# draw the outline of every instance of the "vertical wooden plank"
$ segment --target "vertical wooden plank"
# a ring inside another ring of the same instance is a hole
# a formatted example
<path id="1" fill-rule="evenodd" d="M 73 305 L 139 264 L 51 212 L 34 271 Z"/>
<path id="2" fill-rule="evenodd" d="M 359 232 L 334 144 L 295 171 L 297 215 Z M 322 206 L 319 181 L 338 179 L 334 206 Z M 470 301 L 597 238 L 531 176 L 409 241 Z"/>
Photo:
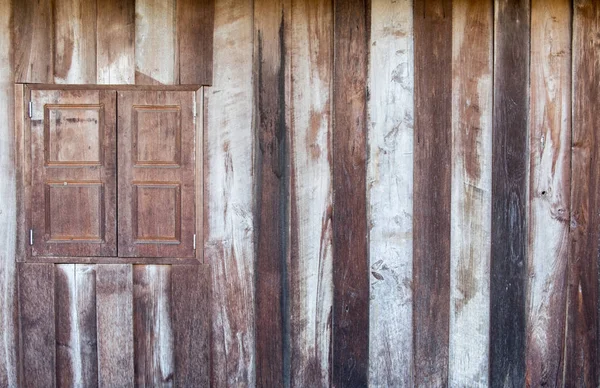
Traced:
<path id="1" fill-rule="evenodd" d="M 62 264 L 55 266 L 56 292 L 56 377 L 58 386 L 68 387 L 95 386 L 98 382 L 97 358 L 96 291 L 95 265 Z"/>
<path id="2" fill-rule="evenodd" d="M 132 266 L 124 264 L 106 264 L 97 266 L 96 285 L 97 315 L 98 381 L 99 387 L 134 386 L 134 351 L 133 328 L 133 291 Z"/>
<path id="3" fill-rule="evenodd" d="M 452 33 L 452 17 L 451 0 L 437 0 L 424 2 L 415 2 L 414 12 L 415 82 L 415 115 L 413 220 L 414 236 L 413 283 L 414 377 L 416 386 L 447 386 L 448 378 L 450 279 L 450 257 L 451 145 L 451 72 L 452 46 L 448 40 Z"/>
<path id="4" fill-rule="evenodd" d="M 12 11 L 13 21 L 19 21 L 13 24 L 14 40 L 3 47 L 8 48 L 12 46 L 14 50 L 14 81 L 22 83 L 53 83 L 54 77 L 54 26 L 52 0 L 12 0 L 13 7 Z M 11 9 L 6 8 L 7 13 L 2 13 L 8 17 Z M 4 37 L 8 38 L 9 34 L 4 33 Z"/>
<path id="5" fill-rule="evenodd" d="M 22 383 L 24 387 L 52 387 L 56 385 L 55 376 L 56 369 L 55 346 L 55 273 L 53 264 L 20 264 L 19 269 L 19 298 L 21 333 L 22 337 L 21 344 L 21 359 L 23 370 Z"/>
<path id="6" fill-rule="evenodd" d="M 171 270 L 172 284 L 172 323 L 174 342 L 174 360 L 175 366 L 174 387 L 210 387 L 210 321 L 211 317 L 209 304 L 210 300 L 209 277 L 208 266 L 202 265 L 174 265 Z"/>
<path id="7" fill-rule="evenodd" d="M 97 6 L 97 47 L 97 84 L 135 84 L 135 0 L 122 0 L 118 1 L 108 0 L 97 0 Z"/>
<path id="8" fill-rule="evenodd" d="M 172 85 L 179 83 L 179 56 L 177 36 L 177 19 L 176 0 L 135 0 L 135 83 L 145 85 L 159 84 Z"/>
<path id="9" fill-rule="evenodd" d="M 491 209 L 492 127 L 493 1 L 467 0 L 453 2 L 452 19 L 452 143 L 451 260 L 449 347 L 449 386 L 476 386 L 485 387 L 489 385 L 489 309 Z"/>
<path id="10" fill-rule="evenodd" d="M 72 84 L 96 84 L 96 20 L 96 0 L 61 0 L 54 2 L 54 23 L 55 28 L 54 43 L 55 50 L 54 55 L 54 82 Z"/>
<path id="11" fill-rule="evenodd" d="M 173 386 L 174 369 L 173 356 L 173 333 L 171 321 L 171 266 L 165 265 L 133 265 L 134 335 L 134 359 L 135 381 L 136 386 L 162 386 L 166 387 Z"/>
<path id="12" fill-rule="evenodd" d="M 256 386 L 255 364 L 254 307 L 254 273 L 253 190 L 254 186 L 253 167 L 254 134 L 252 129 L 253 91 L 252 75 L 253 53 L 252 1 L 225 0 L 216 2 L 214 42 L 215 51 L 214 86 L 206 91 L 207 113 L 205 160 L 205 261 L 211 264 L 211 285 L 212 289 L 211 314 L 213 318 L 211 347 L 212 361 L 211 383 L 216 387 L 236 385 Z"/>
<path id="13" fill-rule="evenodd" d="M 367 384 L 368 366 L 369 288 L 367 240 L 366 162 L 367 152 L 366 138 L 367 132 L 366 116 L 369 27 L 369 2 L 364 0 L 343 1 L 334 0 L 334 34 L 333 115 L 334 119 L 333 140 L 333 200 L 335 207 L 333 214 L 333 266 L 334 298 L 333 321 L 333 385 L 337 387 L 348 386 L 363 386 Z"/>
<path id="14" fill-rule="evenodd" d="M 16 184 L 17 173 L 15 165 L 16 159 L 14 129 L 18 121 L 14 119 L 13 109 L 17 106 L 14 101 L 22 101 L 23 87 L 13 87 L 14 75 L 13 58 L 13 27 L 11 17 L 14 2 L 7 0 L 0 0 L 0 7 L 0 182 L 0 331 L 2 335 L 0 339 L 0 386 L 17 386 L 18 380 L 17 360 L 18 356 L 18 341 L 17 300 L 16 237 L 18 228 L 17 223 L 17 207 Z"/>
<path id="15" fill-rule="evenodd" d="M 600 121 L 596 108 L 600 105 L 600 4 L 592 0 L 576 0 L 574 4 L 572 62 L 573 78 L 573 111 L 571 197 L 571 254 L 569 262 L 568 304 L 568 327 L 566 337 L 565 381 L 575 386 L 596 387 L 600 385 L 600 309 L 599 286 L 600 272 L 599 258 L 600 214 L 600 140 L 598 132 Z"/>
<path id="16" fill-rule="evenodd" d="M 179 49 L 179 75 L 181 84 L 191 84 L 212 85 L 213 54 L 213 37 L 215 0 L 177 0 L 177 22 Z"/>
<path id="17" fill-rule="evenodd" d="M 287 131 L 285 119 L 285 90 L 286 86 L 285 63 L 285 18 L 283 1 L 254 0 L 254 51 L 256 80 L 255 85 L 255 123 L 256 127 L 255 160 L 255 188 L 256 202 L 254 231 L 255 239 L 256 275 L 255 280 L 256 294 L 256 382 L 258 386 L 284 386 L 284 340 L 288 335 L 287 286 L 284 281 L 287 277 L 288 236 L 289 232 L 288 201 L 289 184 Z"/>
<path id="18" fill-rule="evenodd" d="M 528 155 L 528 127 L 529 41 L 529 0 L 512 1 L 506 0 L 497 0 L 495 4 L 495 19 L 493 137 L 492 190 L 491 278 L 490 291 L 490 383 L 491 387 L 523 386 L 525 382 L 525 305 L 527 231 L 526 226 Z"/>
<path id="19" fill-rule="evenodd" d="M 332 312 L 333 305 L 332 231 L 332 122 L 333 8 L 333 1 L 292 1 L 291 7 L 289 47 L 286 57 L 290 81 L 287 112 L 290 122 L 290 249 L 289 273 L 290 289 L 290 374 L 292 387 L 329 386 L 331 379 Z"/>
<path id="20" fill-rule="evenodd" d="M 526 371 L 526 385 L 531 386 L 563 386 L 564 338 L 566 317 L 567 277 L 567 266 L 569 254 L 569 220 L 571 159 L 570 155 L 571 141 L 571 2 L 567 0 L 554 0 L 550 1 L 532 0 L 531 7 L 530 100 L 529 211 L 527 314 Z"/>
<path id="21" fill-rule="evenodd" d="M 371 30 L 369 86 L 370 90 L 369 111 L 369 155 L 367 177 L 369 205 L 368 221 L 370 230 L 369 235 L 370 293 L 369 356 L 369 384 L 373 386 L 412 386 L 412 360 L 413 346 L 412 310 L 413 229 L 412 222 L 413 204 L 412 200 L 413 186 L 414 69 L 412 0 L 371 0 Z"/>

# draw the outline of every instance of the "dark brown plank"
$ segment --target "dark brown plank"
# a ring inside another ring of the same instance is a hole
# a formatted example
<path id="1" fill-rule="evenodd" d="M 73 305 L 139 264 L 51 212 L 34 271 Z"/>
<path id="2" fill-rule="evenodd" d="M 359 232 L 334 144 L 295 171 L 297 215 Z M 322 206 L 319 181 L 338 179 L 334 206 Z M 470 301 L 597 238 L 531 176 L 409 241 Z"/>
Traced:
<path id="1" fill-rule="evenodd" d="M 174 375 L 173 352 L 173 336 L 171 320 L 171 266 L 135 265 L 133 269 L 134 331 L 134 359 L 135 381 L 136 386 L 172 386 Z"/>
<path id="2" fill-rule="evenodd" d="M 97 0 L 97 23 L 99 27 L 97 31 L 97 84 L 135 84 L 135 0 Z"/>
<path id="3" fill-rule="evenodd" d="M 523 386 L 525 382 L 526 300 L 526 252 L 527 244 L 526 211 L 527 206 L 528 122 L 529 14 L 529 0 L 502 0 L 495 3 L 495 48 L 493 126 L 491 264 L 490 305 L 490 383 L 492 387 Z"/>
<path id="4" fill-rule="evenodd" d="M 97 362 L 96 289 L 95 266 L 66 264 L 67 265 L 55 265 L 56 289 L 56 373 L 57 385 L 63 387 L 85 387 L 96 386 L 98 382 Z"/>
<path id="5" fill-rule="evenodd" d="M 56 361 L 55 356 L 55 280 L 54 264 L 19 264 L 19 297 L 21 332 L 22 360 L 23 373 L 22 378 L 23 387 L 51 387 L 55 386 Z"/>
<path id="6" fill-rule="evenodd" d="M 284 32 L 285 24 L 282 1 L 258 0 L 254 2 L 255 70 L 258 80 L 255 93 L 257 135 L 255 165 L 256 204 L 255 213 L 256 263 L 256 340 L 257 386 L 283 386 L 284 378 L 284 339 L 287 334 L 287 298 L 285 283 L 287 269 L 288 211 L 287 200 L 289 187 L 287 130 L 285 120 L 285 49 Z"/>
<path id="7" fill-rule="evenodd" d="M 179 76 L 181 84 L 193 84 L 212 85 L 213 51 L 214 5 L 215 0 L 177 0 L 177 22 L 179 49 Z"/>
<path id="8" fill-rule="evenodd" d="M 413 228 L 414 237 L 413 244 L 413 290 L 414 382 L 416 386 L 446 386 L 448 379 L 450 278 L 451 130 L 451 75 L 452 45 L 448 43 L 452 33 L 452 14 L 451 1 L 445 0 L 415 2 L 414 13 L 415 88 Z"/>
<path id="9" fill-rule="evenodd" d="M 15 76 L 15 82 L 30 83 L 53 83 L 54 79 L 54 28 L 52 0 L 19 0 L 13 2 L 13 21 L 19 21 L 13 23 L 14 29 L 14 39 L 13 43 Z"/>
<path id="10" fill-rule="evenodd" d="M 134 386 L 134 367 L 133 322 L 133 297 L 132 266 L 125 264 L 100 265 L 97 267 L 96 286 L 97 314 L 98 382 L 99 387 L 117 387 Z"/>
<path id="11" fill-rule="evenodd" d="M 600 231 L 600 150 L 600 117 L 597 113 L 597 108 L 600 104 L 600 46 L 598 38 L 600 34 L 600 3 L 593 0 L 575 0 L 573 11 L 573 94 L 572 170 L 571 193 L 571 256 L 569 262 L 568 302 L 567 306 L 568 316 L 565 381 L 575 387 L 596 387 L 600 385 L 600 304 L 599 291 L 600 267 L 598 263 L 600 251 L 599 243 Z"/>
<path id="12" fill-rule="evenodd" d="M 370 18 L 368 0 L 334 0 L 334 33 L 333 118 L 334 122 L 333 135 L 333 201 L 335 205 L 333 213 L 333 257 L 334 285 L 332 382 L 334 386 L 341 387 L 367 386 L 368 373 L 369 279 L 368 275 L 366 173 L 367 146 L 366 107 L 368 49 L 369 35 L 368 27 Z"/>
<path id="13" fill-rule="evenodd" d="M 200 265 L 174 265 L 171 270 L 172 314 L 172 323 L 174 342 L 174 351 L 175 373 L 174 386 L 179 387 L 208 387 L 210 383 L 210 330 L 211 318 L 209 302 L 210 288 L 208 266 Z"/>

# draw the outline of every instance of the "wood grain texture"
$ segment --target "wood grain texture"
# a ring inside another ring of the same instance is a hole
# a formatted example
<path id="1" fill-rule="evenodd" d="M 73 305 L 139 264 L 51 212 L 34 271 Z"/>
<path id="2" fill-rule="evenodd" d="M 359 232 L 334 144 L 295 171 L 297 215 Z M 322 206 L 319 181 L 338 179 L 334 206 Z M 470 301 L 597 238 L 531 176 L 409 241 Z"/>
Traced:
<path id="1" fill-rule="evenodd" d="M 514 1 L 502 0 L 495 3 L 495 20 L 493 136 L 492 189 L 491 279 L 490 290 L 490 383 L 491 387 L 521 386 L 525 385 L 526 297 L 525 293 L 527 262 L 526 258 L 527 240 L 526 218 L 527 214 L 528 135 L 529 33 L 529 0 Z"/>
<path id="2" fill-rule="evenodd" d="M 96 83 L 96 18 L 96 0 L 61 0 L 54 2 L 54 56 L 54 82 L 70 84 L 91 84 Z"/>
<path id="3" fill-rule="evenodd" d="M 529 178 L 528 261 L 526 369 L 526 385 L 531 386 L 563 386 L 564 341 L 566 316 L 567 280 L 567 266 L 569 255 L 569 227 L 571 155 L 571 3 L 567 0 L 541 1 L 535 0 L 531 2 L 530 104 L 529 117 L 530 127 Z"/>
<path id="4" fill-rule="evenodd" d="M 122 0 L 118 1 L 108 0 L 96 0 L 97 4 L 97 41 L 97 84 L 135 84 L 135 0 Z"/>
<path id="5" fill-rule="evenodd" d="M 133 265 L 133 311 L 134 359 L 135 381 L 136 386 L 152 386 L 173 387 L 175 368 L 173 356 L 173 332 L 171 310 L 171 266 L 139 265 Z"/>
<path id="6" fill-rule="evenodd" d="M 19 337 L 18 318 L 16 251 L 17 217 L 17 188 L 16 184 L 18 175 L 15 164 L 16 160 L 15 148 L 18 144 L 16 138 L 12 135 L 17 132 L 14 129 L 20 121 L 16 120 L 13 109 L 17 106 L 14 101 L 22 101 L 23 87 L 13 87 L 14 75 L 12 43 L 13 39 L 13 28 L 11 18 L 12 1 L 2 0 L 0 4 L 0 65 L 0 330 L 3 334 L 0 338 L 0 386 L 12 387 L 18 385 L 18 370 L 17 366 Z"/>
<path id="7" fill-rule="evenodd" d="M 21 359 L 23 371 L 21 383 L 23 387 L 52 387 L 56 385 L 55 376 L 56 366 L 55 347 L 56 343 L 55 336 L 55 275 L 54 264 L 19 264 L 19 298 L 21 337 Z"/>
<path id="8" fill-rule="evenodd" d="M 568 315 L 566 340 L 565 381 L 574 386 L 594 387 L 600 385 L 600 339 L 599 256 L 600 216 L 597 211 L 600 206 L 600 141 L 598 133 L 600 126 L 600 118 L 594 111 L 600 103 L 600 3 L 589 0 L 578 0 L 574 2 L 572 52 L 573 90 L 572 164 L 571 187 L 571 247 L 568 277 Z"/>
<path id="9" fill-rule="evenodd" d="M 14 39 L 12 46 L 14 50 L 14 60 L 15 82 L 30 83 L 54 83 L 54 33 L 53 0 L 23 0 L 21 1 L 10 1 L 13 5 L 12 14 L 17 23 L 13 23 Z M 11 10 L 7 9 L 8 13 L 2 13 L 6 16 L 10 15 Z M 8 41 L 5 47 L 12 47 Z M 6 37 L 10 36 L 2 34 Z"/>
<path id="10" fill-rule="evenodd" d="M 56 377 L 57 385 L 63 387 L 71 387 L 96 386 L 98 382 L 97 352 L 96 297 L 96 290 L 95 265 L 82 265 L 64 264 L 55 266 L 56 296 Z"/>
<path id="11" fill-rule="evenodd" d="M 329 386 L 331 377 L 332 313 L 333 306 L 332 231 L 333 194 L 332 189 L 332 145 L 333 127 L 332 123 L 333 5 L 332 1 L 319 1 L 306 0 L 291 2 L 289 32 L 286 68 L 289 74 L 287 113 L 289 117 L 290 155 L 290 261 L 288 274 L 290 291 L 290 383 L 292 387 Z"/>
<path id="12" fill-rule="evenodd" d="M 414 383 L 418 386 L 446 386 L 448 382 L 449 319 L 450 303 L 450 248 L 451 226 L 450 222 L 451 178 L 451 76 L 452 45 L 446 40 L 452 33 L 452 14 L 451 1 L 439 0 L 438 1 L 416 2 L 414 8 L 415 84 L 415 137 L 414 141 L 413 248 L 413 319 L 414 341 L 413 345 Z"/>
<path id="13" fill-rule="evenodd" d="M 213 52 L 213 37 L 215 0 L 177 0 L 177 22 L 179 49 L 179 72 L 181 84 L 191 84 L 212 85 Z"/>
<path id="14" fill-rule="evenodd" d="M 125 264 L 108 264 L 97 266 L 96 273 L 97 328 L 98 370 L 98 387 L 122 387 L 134 385 L 134 380 L 133 291 L 132 266 Z"/>
<path id="15" fill-rule="evenodd" d="M 174 265 L 171 269 L 171 307 L 175 370 L 174 387 L 210 387 L 210 328 L 211 330 L 209 267 L 204 265 Z"/>
<path id="16" fill-rule="evenodd" d="M 370 300 L 369 349 L 369 385 L 376 387 L 412 385 L 412 369 L 413 337 L 412 314 L 413 227 L 412 223 L 413 205 L 412 197 L 413 189 L 414 66 L 412 1 L 371 0 L 371 30 L 369 86 L 369 155 L 367 176 L 369 207 L 368 219 L 369 231 Z"/>
<path id="17" fill-rule="evenodd" d="M 367 94 L 369 26 L 369 1 L 359 0 L 348 1 L 334 0 L 333 121 L 333 200 L 335 207 L 332 220 L 333 230 L 333 281 L 334 285 L 332 367 L 332 382 L 334 387 L 367 386 L 368 368 L 369 294 L 366 180 L 367 136 Z"/>
<path id="18" fill-rule="evenodd" d="M 177 8 L 175 0 L 136 0 L 135 5 L 135 84 L 160 84 L 171 85 L 179 83 L 179 56 L 177 34 Z"/>
<path id="19" fill-rule="evenodd" d="M 287 285 L 285 281 L 287 277 L 288 238 L 289 230 L 288 202 L 289 182 L 289 150 L 287 129 L 285 119 L 285 92 L 286 88 L 285 59 L 286 50 L 284 37 L 285 21 L 283 1 L 254 0 L 254 71 L 256 75 L 255 92 L 255 110 L 256 140 L 255 147 L 255 190 L 256 202 L 254 227 L 256 268 L 255 277 L 256 323 L 256 384 L 261 387 L 284 386 L 284 369 L 287 363 L 284 357 L 284 344 L 289 328 L 287 324 L 288 310 Z"/>
<path id="20" fill-rule="evenodd" d="M 452 17 L 452 166 L 451 243 L 450 323 L 449 330 L 449 386 L 472 386 L 487 387 L 489 383 L 488 363 L 489 349 L 489 309 L 491 209 L 492 127 L 493 1 L 470 0 L 453 2 Z"/>
<path id="21" fill-rule="evenodd" d="M 254 186 L 253 167 L 254 134 L 252 129 L 253 95 L 252 73 L 253 37 L 252 17 L 253 13 L 251 1 L 228 0 L 216 2 L 214 42 L 215 52 L 214 87 L 207 90 L 206 100 L 208 111 L 205 144 L 205 232 L 204 236 L 205 261 L 211 264 L 211 285 L 212 289 L 211 314 L 213 319 L 211 347 L 212 361 L 211 383 L 216 387 L 236 385 L 256 386 L 255 358 L 254 269 L 253 190 Z"/>

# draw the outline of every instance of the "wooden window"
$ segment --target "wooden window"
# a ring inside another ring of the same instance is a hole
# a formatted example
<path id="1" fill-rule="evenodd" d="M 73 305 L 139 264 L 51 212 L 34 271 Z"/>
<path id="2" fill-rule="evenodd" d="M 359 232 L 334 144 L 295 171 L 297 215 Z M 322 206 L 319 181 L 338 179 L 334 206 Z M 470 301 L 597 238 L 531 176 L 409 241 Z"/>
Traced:
<path id="1" fill-rule="evenodd" d="M 196 208 L 194 91 L 92 90 L 35 90 L 31 92 L 30 131 L 22 137 L 26 142 L 22 158 L 24 197 L 23 215 L 29 220 L 31 249 L 27 259 L 34 261 L 66 261 L 60 258 L 86 258 L 85 262 L 102 261 L 101 257 L 136 258 L 195 258 Z"/>

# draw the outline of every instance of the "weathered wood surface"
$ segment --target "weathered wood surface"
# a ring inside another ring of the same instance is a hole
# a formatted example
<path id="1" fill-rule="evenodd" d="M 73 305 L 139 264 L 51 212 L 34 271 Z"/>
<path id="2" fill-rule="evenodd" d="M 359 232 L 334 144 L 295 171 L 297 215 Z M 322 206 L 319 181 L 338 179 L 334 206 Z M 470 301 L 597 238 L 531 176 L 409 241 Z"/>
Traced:
<path id="1" fill-rule="evenodd" d="M 563 370 L 567 288 L 567 267 L 569 255 L 569 228 L 571 157 L 571 62 L 570 47 L 571 5 L 569 0 L 557 0 L 549 1 L 533 0 L 531 4 L 530 103 L 529 118 L 529 209 L 528 228 L 529 232 L 527 252 L 528 270 L 526 348 L 526 384 L 531 387 L 546 386 L 562 386 L 564 375 L 556 372 Z"/>
<path id="2" fill-rule="evenodd" d="M 333 234 L 333 281 L 334 285 L 332 359 L 332 384 L 337 387 L 356 386 L 366 386 L 368 379 L 369 278 L 366 181 L 367 137 L 367 94 L 369 35 L 369 2 L 362 0 L 345 1 L 334 0 L 334 19 L 333 108 L 333 200 L 335 207 L 332 218 Z"/>
<path id="3" fill-rule="evenodd" d="M 501 0 L 495 3 L 494 39 L 495 43 L 494 69 L 492 191 L 491 275 L 490 292 L 490 383 L 491 387 L 523 386 L 525 382 L 526 304 L 527 238 L 526 220 L 527 212 L 528 137 L 529 33 L 529 1 L 522 0 L 516 1 Z"/>
<path id="4" fill-rule="evenodd" d="M 413 251 L 412 195 L 413 191 L 414 65 L 412 0 L 372 0 L 371 5 L 370 68 L 369 77 L 370 98 L 369 103 L 369 157 L 367 175 L 369 205 L 368 222 L 369 228 L 370 314 L 369 337 L 369 384 L 375 387 L 412 386 L 413 336 L 413 293 L 412 289 Z"/>
<path id="5" fill-rule="evenodd" d="M 213 51 L 214 5 L 215 0 L 177 0 L 178 36 L 179 62 L 180 84 L 201 84 L 208 85 L 212 84 Z"/>
<path id="6" fill-rule="evenodd" d="M 98 387 L 104 387 L 134 386 L 134 337 L 133 302 L 133 281 L 132 266 L 125 264 L 115 264 L 113 265 L 98 265 L 96 271 L 97 330 L 98 378 Z"/>
<path id="7" fill-rule="evenodd" d="M 473 386 L 488 387 L 489 325 L 489 310 L 491 206 L 492 131 L 493 1 L 470 0 L 453 2 L 452 17 L 452 170 L 450 295 L 449 356 L 449 370 L 448 383 L 450 387 Z"/>
<path id="8" fill-rule="evenodd" d="M 599 288 L 600 274 L 599 255 L 600 217 L 598 210 L 600 206 L 600 139 L 598 133 L 600 126 L 600 117 L 596 112 L 600 102 L 600 3 L 590 0 L 575 0 L 573 10 L 572 68 L 573 72 L 573 108 L 571 198 L 571 249 L 568 267 L 568 289 L 565 381 L 574 386 L 594 387 L 600 385 L 600 307 Z"/>
<path id="9" fill-rule="evenodd" d="M 65 264 L 55 266 L 56 336 L 56 381 L 58 386 L 65 387 L 71 387 L 96 386 L 98 382 L 97 355 L 96 294 L 96 274 L 94 265 L 83 265 Z"/>
<path id="10" fill-rule="evenodd" d="M 451 177 L 451 88 L 452 80 L 451 75 L 452 46 L 446 39 L 452 32 L 452 10 L 450 0 L 416 2 L 414 6 L 414 45 L 415 81 L 414 160 L 413 225 L 414 240 L 413 289 L 414 293 L 413 314 L 414 345 L 413 352 L 414 383 L 418 386 L 446 386 L 448 382 L 448 365 L 450 296 L 450 247 L 451 227 L 450 223 Z"/>
<path id="11" fill-rule="evenodd" d="M 135 0 L 96 0 L 97 4 L 97 46 L 97 84 L 135 84 Z"/>
<path id="12" fill-rule="evenodd" d="M 14 78 L 13 53 L 10 48 L 13 35 L 10 15 L 13 2 L 8 0 L 0 0 L 0 72 L 0 331 L 2 335 L 0 339 L 0 386 L 16 386 L 18 382 L 17 362 L 19 337 L 17 310 L 17 283 L 16 250 L 17 218 L 16 173 L 14 165 L 16 156 L 14 150 L 16 140 L 14 136 L 14 92 L 19 98 L 22 94 L 22 88 L 14 88 L 13 83 Z"/>
<path id="13" fill-rule="evenodd" d="M 287 276 L 287 269 L 289 222 L 288 208 L 289 178 L 289 150 L 285 111 L 286 76 L 285 65 L 285 29 L 284 0 L 254 0 L 254 71 L 256 75 L 254 96 L 255 118 L 255 191 L 256 201 L 254 230 L 256 267 L 255 271 L 256 329 L 256 384 L 263 387 L 284 386 L 284 368 L 289 368 L 284 341 L 289 332 L 287 286 L 284 280 Z"/>
<path id="14" fill-rule="evenodd" d="M 291 387 L 328 386 L 331 378 L 331 357 L 333 290 L 332 257 L 332 97 L 332 81 L 333 48 L 331 43 L 333 35 L 333 4 L 329 1 L 305 1 L 292 1 L 288 25 L 289 31 L 289 49 L 285 49 L 290 81 L 287 109 L 290 122 L 290 191 L 289 195 L 290 217 L 290 265 L 288 274 L 290 306 L 290 383 Z"/>
<path id="15" fill-rule="evenodd" d="M 215 58 L 214 77 L 214 86 L 206 91 L 207 127 L 217 130 L 207 130 L 205 141 L 205 230 L 204 239 L 205 261 L 211 264 L 212 365 L 211 380 L 215 387 L 238 385 L 251 386 L 256 385 L 255 348 L 254 236 L 253 217 L 254 161 L 253 102 L 252 58 L 253 52 L 252 1 L 227 0 L 217 2 L 215 10 L 214 54 Z"/>

